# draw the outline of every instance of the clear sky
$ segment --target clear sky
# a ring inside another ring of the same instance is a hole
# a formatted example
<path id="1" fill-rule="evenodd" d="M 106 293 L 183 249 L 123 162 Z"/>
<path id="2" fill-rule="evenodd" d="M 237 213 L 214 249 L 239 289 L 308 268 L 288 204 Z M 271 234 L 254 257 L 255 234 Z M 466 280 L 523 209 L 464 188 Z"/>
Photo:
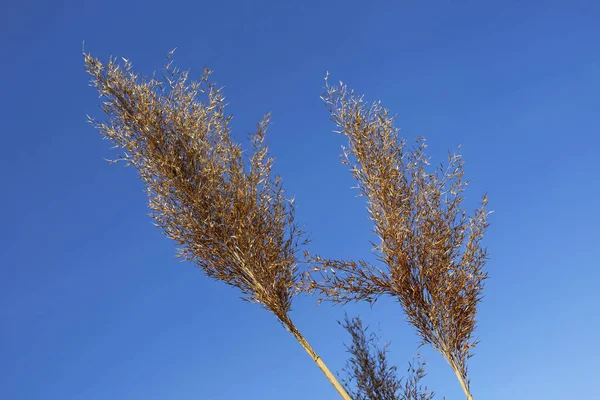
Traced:
<path id="1" fill-rule="evenodd" d="M 434 163 L 461 143 L 469 179 L 466 205 L 474 205 L 487 190 L 493 215 L 487 240 L 490 277 L 479 316 L 479 345 L 469 367 L 475 399 L 591 399 L 600 391 L 597 333 L 600 329 L 599 246 L 600 4 L 594 1 L 434 1 L 430 2 L 270 1 L 171 2 L 96 0 L 49 2 L 35 1 L 2 3 L 0 81 L 3 152 L 0 158 L 2 226 L 0 233 L 0 398 L 9 400 L 298 399 L 333 400 L 337 395 L 291 335 L 260 307 L 240 301 L 235 290 L 209 279 L 191 265 L 174 260 L 174 246 L 151 224 L 141 184 L 133 170 L 106 164 L 114 153 L 86 121 L 86 113 L 100 118 L 99 101 L 83 69 L 82 46 L 105 61 L 110 55 L 128 57 L 139 71 L 149 74 L 163 66 L 165 53 L 177 46 L 176 64 L 197 73 L 209 65 L 230 100 L 236 138 L 243 140 L 266 111 L 274 114 L 268 142 L 288 193 L 296 196 L 299 223 L 312 235 L 313 252 L 332 257 L 367 257 L 370 251 L 371 227 L 363 201 L 356 196 L 350 174 L 338 160 L 344 138 L 335 134 L 320 96 L 325 71 L 397 113 L 403 137 L 426 136 Z M 335 323 L 345 313 L 362 316 L 392 342 L 392 359 L 404 371 L 407 360 L 417 351 L 417 338 L 392 300 L 379 303 L 371 310 L 366 306 L 333 307 L 303 296 L 296 300 L 292 318 L 333 370 L 339 371 L 345 362 L 345 332 Z M 450 400 L 463 398 L 457 381 L 438 355 L 422 348 L 429 363 L 428 386 Z"/>

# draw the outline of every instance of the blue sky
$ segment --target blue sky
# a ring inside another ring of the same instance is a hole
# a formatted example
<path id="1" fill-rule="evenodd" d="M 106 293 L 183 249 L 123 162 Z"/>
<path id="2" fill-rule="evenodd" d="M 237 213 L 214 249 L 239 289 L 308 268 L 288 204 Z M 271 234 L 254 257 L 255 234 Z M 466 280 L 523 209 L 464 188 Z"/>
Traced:
<path id="1" fill-rule="evenodd" d="M 598 217 L 600 121 L 600 6 L 595 2 L 510 1 L 358 2 L 352 1 L 146 2 L 86 0 L 82 1 L 2 3 L 0 82 L 3 147 L 0 246 L 0 398 L 13 400 L 196 399 L 333 399 L 337 395 L 298 344 L 265 310 L 241 301 L 235 290 L 204 277 L 195 267 L 175 260 L 174 246 L 151 224 L 141 184 L 133 170 L 108 165 L 104 160 L 115 154 L 86 121 L 86 113 L 100 118 L 99 101 L 83 69 L 81 45 L 103 60 L 111 55 L 129 57 L 139 71 L 149 74 L 163 66 L 165 53 L 177 46 L 176 64 L 199 73 L 204 65 L 212 67 L 231 104 L 236 138 L 243 140 L 266 111 L 274 114 L 268 142 L 288 193 L 296 196 L 299 223 L 311 233 L 313 252 L 332 257 L 363 257 L 369 254 L 370 227 L 363 201 L 355 197 L 351 176 L 338 160 L 343 138 L 335 134 L 319 95 L 326 72 L 396 112 L 403 137 L 426 136 L 434 162 L 461 143 L 470 182 L 466 205 L 474 205 L 487 190 L 493 215 L 487 240 L 490 277 L 479 317 L 480 344 L 470 365 L 473 392 L 477 400 L 590 398 L 600 390 L 597 375 L 600 353 L 596 337 L 600 324 Z M 392 342 L 392 359 L 403 369 L 416 350 L 417 338 L 395 303 L 385 300 L 375 306 L 317 307 L 313 298 L 297 297 L 292 319 L 334 371 L 343 367 L 345 334 L 336 322 L 345 312 L 362 316 Z M 437 354 L 422 348 L 429 363 L 428 386 L 449 399 L 463 398 L 457 381 Z"/>

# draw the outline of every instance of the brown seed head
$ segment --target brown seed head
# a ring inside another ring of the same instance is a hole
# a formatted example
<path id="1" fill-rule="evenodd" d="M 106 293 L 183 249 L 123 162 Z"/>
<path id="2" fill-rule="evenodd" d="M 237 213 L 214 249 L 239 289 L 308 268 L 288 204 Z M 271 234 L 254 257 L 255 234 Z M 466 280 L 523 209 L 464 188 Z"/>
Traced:
<path id="1" fill-rule="evenodd" d="M 463 178 L 463 159 L 458 155 L 449 155 L 448 166 L 430 171 L 425 152 L 426 146 L 423 139 L 418 139 L 416 147 L 408 150 L 404 141 L 399 139 L 394 117 L 378 103 L 367 104 L 344 85 L 334 87 L 327 84 L 323 98 L 340 133 L 347 137 L 349 144 L 343 155 L 343 162 L 349 165 L 362 195 L 366 197 L 370 219 L 374 222 L 375 232 L 380 239 L 380 244 L 375 245 L 375 251 L 385 268 L 377 268 L 364 261 L 332 260 L 314 256 L 315 267 L 305 278 L 305 289 L 318 294 L 324 299 L 342 303 L 361 300 L 373 302 L 381 295 L 389 295 L 397 298 L 403 307 L 408 320 L 417 330 L 423 342 L 430 344 L 443 355 L 468 385 L 466 361 L 476 343 L 472 338 L 475 328 L 475 316 L 487 274 L 483 269 L 486 259 L 486 251 L 480 244 L 487 226 L 485 206 L 487 200 L 484 195 L 482 207 L 469 217 L 461 205 L 466 184 Z"/>
<path id="2" fill-rule="evenodd" d="M 279 177 L 272 178 L 273 159 L 268 157 L 265 137 L 269 120 L 268 114 L 258 126 L 252 137 L 252 155 L 245 161 L 241 147 L 232 140 L 229 126 L 231 118 L 225 111 L 225 99 L 220 89 L 210 82 L 210 71 L 205 70 L 199 82 L 189 82 L 188 73 L 174 68 L 170 61 L 165 70 L 164 79 L 142 78 L 132 71 L 132 65 L 127 59 L 121 67 L 112 57 L 106 65 L 86 53 L 85 68 L 104 101 L 102 109 L 108 116 L 106 121 L 95 124 L 104 138 L 111 140 L 124 154 L 117 159 L 135 167 L 146 186 L 152 217 L 166 235 L 179 244 L 179 257 L 193 262 L 208 275 L 238 288 L 246 300 L 259 303 L 284 320 L 290 309 L 292 298 L 296 290 L 297 274 L 296 254 L 302 233 L 294 223 L 294 205 L 284 195 Z"/>

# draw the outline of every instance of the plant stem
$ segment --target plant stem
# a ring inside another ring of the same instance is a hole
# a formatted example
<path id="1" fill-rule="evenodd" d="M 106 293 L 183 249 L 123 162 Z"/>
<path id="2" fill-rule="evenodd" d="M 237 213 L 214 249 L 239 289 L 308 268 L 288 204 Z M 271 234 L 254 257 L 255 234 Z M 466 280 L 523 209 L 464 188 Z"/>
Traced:
<path id="1" fill-rule="evenodd" d="M 340 395 L 344 400 L 353 400 L 346 391 L 326 365 L 319 355 L 317 354 L 304 337 L 294 325 L 289 318 L 285 318 L 282 322 L 286 328 L 290 331 L 321 370 L 325 375 L 329 381 L 335 388 Z"/>
<path id="2" fill-rule="evenodd" d="M 452 361 L 450 361 L 450 365 L 457 377 L 466 396 L 467 400 L 473 400 L 473 396 L 472 396 L 464 378 L 461 372 L 460 371 Z"/>
<path id="3" fill-rule="evenodd" d="M 457 366 L 449 352 L 444 349 L 448 348 L 444 344 L 443 347 L 437 349 L 448 363 L 454 372 L 466 396 L 467 400 L 473 400 L 473 396 L 471 395 L 470 390 L 467 385 L 465 378 L 462 374 L 460 369 Z M 438 338 L 440 338 L 441 342 L 444 343 L 443 336 L 440 335 L 439 330 L 435 329 Z"/>

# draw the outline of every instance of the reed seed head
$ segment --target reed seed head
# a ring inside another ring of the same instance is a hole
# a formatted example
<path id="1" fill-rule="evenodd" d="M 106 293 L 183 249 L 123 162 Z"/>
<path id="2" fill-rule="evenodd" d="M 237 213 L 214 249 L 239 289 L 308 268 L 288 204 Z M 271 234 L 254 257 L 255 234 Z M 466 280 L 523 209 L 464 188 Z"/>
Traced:
<path id="1" fill-rule="evenodd" d="M 415 327 L 423 342 L 431 345 L 442 354 L 465 381 L 468 389 L 467 363 L 477 342 L 473 339 L 476 323 L 475 317 L 487 274 L 483 269 L 486 259 L 486 250 L 481 244 L 487 225 L 486 196 L 472 217 L 462 207 L 464 189 L 467 183 L 463 178 L 463 161 L 460 155 L 449 154 L 448 165 L 432 170 L 425 153 L 426 145 L 424 139 L 418 139 L 415 146 L 410 148 L 399 138 L 394 116 L 378 102 L 369 104 L 344 85 L 332 86 L 327 83 L 322 99 L 327 105 L 338 132 L 348 138 L 348 145 L 343 154 L 343 163 L 349 165 L 361 195 L 365 197 L 375 232 L 380 240 L 374 249 L 382 265 L 381 269 L 362 260 L 336 260 L 313 257 L 314 266 L 305 277 L 305 290 L 316 293 L 323 299 L 341 303 L 360 300 L 374 302 L 380 295 L 391 295 L 400 302 L 410 323 Z"/>
<path id="2" fill-rule="evenodd" d="M 121 66 L 113 57 L 105 64 L 85 53 L 85 69 L 91 76 L 91 85 L 97 89 L 104 102 L 102 108 L 108 118 L 101 122 L 92 121 L 103 137 L 114 143 L 122 152 L 117 160 L 135 167 L 145 185 L 152 217 L 165 234 L 179 245 L 179 256 L 196 264 L 209 276 L 238 288 L 246 300 L 259 303 L 283 320 L 290 310 L 298 279 L 296 254 L 301 243 L 302 233 L 295 224 L 293 201 L 285 197 L 279 177 L 272 177 L 273 159 L 269 157 L 265 141 L 269 120 L 268 115 L 260 122 L 251 138 L 252 153 L 247 158 L 239 145 L 233 141 L 230 129 L 231 116 L 227 114 L 224 94 L 210 80 L 211 71 L 205 70 L 199 81 L 190 81 L 188 73 L 175 68 L 170 60 L 164 71 L 163 79 L 143 78 L 133 71 L 132 63 L 126 59 Z"/>

